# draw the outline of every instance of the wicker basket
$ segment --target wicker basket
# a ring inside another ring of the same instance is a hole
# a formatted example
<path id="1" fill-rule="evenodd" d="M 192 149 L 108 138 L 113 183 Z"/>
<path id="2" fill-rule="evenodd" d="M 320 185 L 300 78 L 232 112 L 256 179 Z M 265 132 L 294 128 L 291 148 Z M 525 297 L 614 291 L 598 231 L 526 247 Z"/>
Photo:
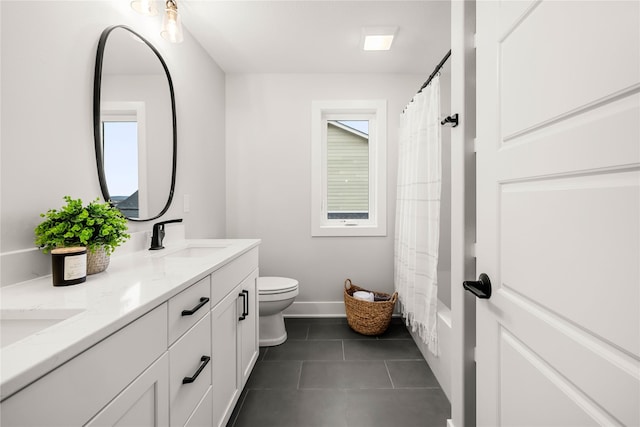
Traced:
<path id="1" fill-rule="evenodd" d="M 376 301 L 372 302 L 355 298 L 353 295 L 356 291 L 363 291 L 372 292 L 352 284 L 351 279 L 346 279 L 344 285 L 344 299 L 347 318 L 349 326 L 355 331 L 365 335 L 379 335 L 385 332 L 389 325 L 397 298 L 397 291 L 392 295 L 379 292 L 373 292 L 376 299 L 389 299 L 385 301 Z"/>

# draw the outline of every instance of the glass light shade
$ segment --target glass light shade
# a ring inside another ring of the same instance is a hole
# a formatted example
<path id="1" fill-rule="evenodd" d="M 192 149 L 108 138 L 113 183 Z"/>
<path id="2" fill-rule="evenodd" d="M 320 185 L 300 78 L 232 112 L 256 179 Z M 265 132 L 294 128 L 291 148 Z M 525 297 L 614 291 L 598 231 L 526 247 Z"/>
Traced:
<path id="1" fill-rule="evenodd" d="M 130 3 L 132 8 L 137 12 L 143 15 L 150 16 L 156 16 L 158 13 L 158 11 L 155 0 L 135 0 Z"/>
<path id="2" fill-rule="evenodd" d="M 167 1 L 167 7 L 163 19 L 161 35 L 164 39 L 174 43 L 179 43 L 183 41 L 183 33 L 180 14 L 178 14 L 177 5 L 171 1 Z"/>

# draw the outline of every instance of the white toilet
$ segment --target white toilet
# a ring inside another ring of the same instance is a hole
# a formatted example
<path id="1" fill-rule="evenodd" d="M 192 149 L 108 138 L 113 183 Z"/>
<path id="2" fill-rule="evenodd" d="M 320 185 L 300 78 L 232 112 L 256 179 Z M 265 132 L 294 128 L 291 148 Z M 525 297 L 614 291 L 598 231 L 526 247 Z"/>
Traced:
<path id="1" fill-rule="evenodd" d="M 259 307 L 259 345 L 262 347 L 279 345 L 286 341 L 287 337 L 283 315 L 283 311 L 292 304 L 298 294 L 298 281 L 294 279 L 281 277 L 258 277 Z"/>

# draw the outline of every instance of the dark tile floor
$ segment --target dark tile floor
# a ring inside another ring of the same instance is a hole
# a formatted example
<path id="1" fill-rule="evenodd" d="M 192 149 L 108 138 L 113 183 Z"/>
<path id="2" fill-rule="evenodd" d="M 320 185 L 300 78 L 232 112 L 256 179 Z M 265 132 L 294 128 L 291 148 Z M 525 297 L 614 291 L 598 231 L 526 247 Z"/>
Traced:
<path id="1" fill-rule="evenodd" d="M 450 417 L 450 404 L 401 320 L 394 318 L 386 333 L 378 337 L 367 337 L 352 331 L 344 318 L 318 319 L 296 319 L 285 319 L 289 339 L 281 346 L 261 348 L 259 359 L 231 417 L 227 427 L 313 427 L 317 426 L 338 427 L 407 427 L 446 426 L 446 419 Z"/>

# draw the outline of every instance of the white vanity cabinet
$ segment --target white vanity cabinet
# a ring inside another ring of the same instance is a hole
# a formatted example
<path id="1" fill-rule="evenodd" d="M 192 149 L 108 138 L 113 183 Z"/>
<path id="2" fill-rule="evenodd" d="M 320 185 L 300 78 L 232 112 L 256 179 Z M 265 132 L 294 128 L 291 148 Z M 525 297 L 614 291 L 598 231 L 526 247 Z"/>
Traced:
<path id="1" fill-rule="evenodd" d="M 151 426 L 225 426 L 258 356 L 258 305 L 257 298 L 258 252 L 257 243 L 249 242 L 250 247 L 208 268 L 194 271 L 192 278 L 201 278 L 179 292 L 158 294 L 151 307 L 156 306 L 97 343 L 89 342 L 80 353 L 62 360 L 60 365 L 0 402 L 0 425 L 5 426 Z M 157 262 L 161 267 L 178 265 L 177 260 L 170 263 Z M 133 293 L 123 291 L 121 298 L 130 298 Z M 186 263 L 186 268 L 206 263 Z M 96 308 L 96 316 L 103 316 L 100 311 Z M 184 280 L 175 286 L 186 286 Z M 164 271 L 154 277 L 163 277 Z M 138 283 L 132 289 L 139 291 Z"/>
<path id="2" fill-rule="evenodd" d="M 21 391 L 3 401 L 0 406 L 2 426 L 47 426 L 114 425 L 128 418 L 138 421 L 138 425 L 167 425 L 169 416 L 168 405 L 149 405 L 153 401 L 166 402 L 169 392 L 167 346 L 167 304 L 165 303 L 135 321 L 67 362 Z"/>
<path id="3" fill-rule="evenodd" d="M 225 426 L 231 414 L 258 356 L 258 327 L 259 323 L 257 298 L 258 258 L 256 248 L 212 275 L 212 295 L 224 295 L 219 303 L 214 306 L 211 312 L 212 328 L 212 346 L 213 426 Z"/>

